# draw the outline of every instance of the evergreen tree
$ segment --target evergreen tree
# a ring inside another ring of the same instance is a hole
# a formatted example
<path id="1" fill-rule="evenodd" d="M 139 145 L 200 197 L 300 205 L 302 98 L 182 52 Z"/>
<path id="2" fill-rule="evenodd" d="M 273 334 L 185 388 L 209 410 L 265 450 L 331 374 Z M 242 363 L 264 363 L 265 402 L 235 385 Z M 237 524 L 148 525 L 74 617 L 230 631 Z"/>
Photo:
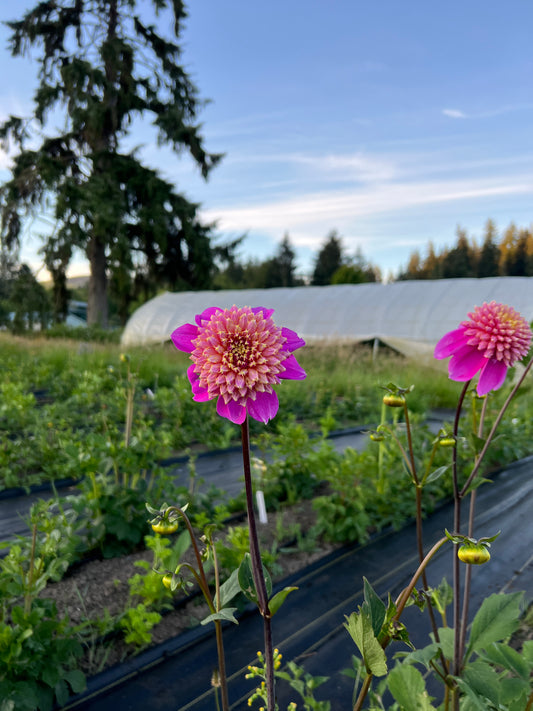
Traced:
<path id="1" fill-rule="evenodd" d="M 527 244 L 528 240 L 528 235 L 527 231 L 521 230 L 519 234 L 513 249 L 507 256 L 505 267 L 507 276 L 527 276 L 529 273 L 529 265 L 528 248 Z"/>
<path id="2" fill-rule="evenodd" d="M 421 278 L 422 268 L 420 254 L 418 250 L 414 250 L 411 254 L 407 266 L 404 271 L 400 272 L 398 276 L 398 281 L 405 280 L 415 280 Z"/>
<path id="3" fill-rule="evenodd" d="M 437 279 L 441 278 L 441 266 L 439 258 L 436 254 L 434 247 L 432 242 L 429 242 L 428 249 L 428 253 L 424 261 L 423 270 L 424 278 L 429 279 Z"/>
<path id="4" fill-rule="evenodd" d="M 296 285 L 295 272 L 296 268 L 295 261 L 295 253 L 290 241 L 289 235 L 285 234 L 277 252 L 274 258 L 274 265 L 279 274 L 279 286 L 286 287 L 292 287 Z"/>
<path id="5" fill-rule="evenodd" d="M 489 219 L 486 224 L 484 241 L 479 254 L 476 269 L 476 276 L 481 278 L 499 276 L 499 249 L 496 243 L 497 237 L 497 231 L 494 222 Z"/>
<path id="6" fill-rule="evenodd" d="M 88 322 L 106 325 L 108 273 L 125 309 L 140 288 L 152 293 L 160 286 L 177 289 L 208 286 L 214 261 L 209 228 L 199 225 L 196 206 L 177 193 L 174 187 L 141 162 L 136 151 L 120 151 L 135 117 L 151 116 L 161 144 L 168 144 L 176 151 L 187 149 L 205 179 L 221 156 L 205 152 L 196 117 L 201 106 L 197 89 L 180 64 L 179 38 L 186 13 L 182 0 L 41 0 L 18 21 L 7 23 L 11 30 L 10 47 L 13 56 L 31 55 L 38 61 L 40 82 L 34 97 L 34 113 L 30 120 L 12 116 L 0 127 L 0 140 L 18 147 L 11 178 L 0 190 L 1 237 L 9 249 L 19 242 L 24 213 L 39 211 L 52 199 L 54 216 L 59 226 L 44 246 L 45 262 L 54 276 L 56 309 L 64 313 L 64 277 L 74 249 L 82 249 L 90 263 Z M 65 112 L 65 128 L 61 131 L 51 128 L 47 119 L 53 111 Z M 164 18 L 173 35 L 158 32 Z"/>
<path id="7" fill-rule="evenodd" d="M 467 238 L 466 232 L 462 229 L 458 227 L 457 232 L 457 242 L 456 247 L 448 251 L 443 260 L 442 267 L 442 278 L 464 278 L 474 276 L 473 254 Z"/>
<path id="8" fill-rule="evenodd" d="M 511 223 L 505 231 L 499 247 L 500 254 L 499 261 L 499 268 L 501 276 L 509 276 L 512 269 L 512 264 L 514 260 L 514 253 L 518 239 L 518 230 L 515 224 Z"/>
<path id="9" fill-rule="evenodd" d="M 343 264 L 343 251 L 342 240 L 334 229 L 329 235 L 317 255 L 311 282 L 314 285 L 326 285 L 331 283 L 332 276 Z"/>

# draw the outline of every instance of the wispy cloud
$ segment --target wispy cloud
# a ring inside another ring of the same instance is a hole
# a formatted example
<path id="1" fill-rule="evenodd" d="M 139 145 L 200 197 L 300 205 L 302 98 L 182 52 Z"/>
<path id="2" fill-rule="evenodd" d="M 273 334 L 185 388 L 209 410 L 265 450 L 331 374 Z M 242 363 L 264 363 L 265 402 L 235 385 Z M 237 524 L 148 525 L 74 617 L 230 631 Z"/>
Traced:
<path id="1" fill-rule="evenodd" d="M 453 119 L 481 119 L 499 116 L 520 111 L 528 111 L 533 109 L 533 103 L 523 103 L 519 104 L 510 104 L 482 111 L 467 113 L 458 109 L 450 109 L 448 108 L 442 109 L 442 114 Z"/>
<path id="2" fill-rule="evenodd" d="M 455 109 L 443 109 L 442 112 L 445 116 L 455 119 L 463 119 L 467 118 L 467 116 L 463 111 Z"/>
<path id="3" fill-rule="evenodd" d="M 438 204 L 516 195 L 533 194 L 533 175 L 526 175 L 511 182 L 497 179 L 459 180 L 384 184 L 349 190 L 311 193 L 296 198 L 262 203 L 241 208 L 211 209 L 203 212 L 204 219 L 216 222 L 219 230 L 235 232 L 257 231 L 277 237 L 284 231 L 288 231 L 296 246 L 315 248 L 323 241 L 325 233 L 334 227 L 345 233 L 356 231 L 358 219 L 402 211 L 412 208 Z"/>

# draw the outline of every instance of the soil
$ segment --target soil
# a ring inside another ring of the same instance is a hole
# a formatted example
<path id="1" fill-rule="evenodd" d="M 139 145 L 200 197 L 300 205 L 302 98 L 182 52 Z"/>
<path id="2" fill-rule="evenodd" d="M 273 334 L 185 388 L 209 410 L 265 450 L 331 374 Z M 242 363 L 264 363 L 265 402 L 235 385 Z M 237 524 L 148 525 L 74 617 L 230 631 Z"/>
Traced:
<path id="1" fill-rule="evenodd" d="M 79 625 L 88 620 L 102 619 L 107 611 L 111 617 L 116 617 L 142 600 L 131 598 L 128 581 L 134 574 L 143 572 L 143 568 L 135 565 L 138 561 L 147 561 L 152 565 L 153 557 L 152 551 L 142 551 L 118 558 L 95 560 L 78 565 L 60 582 L 49 584 L 41 594 L 54 600 L 61 615 L 66 615 L 72 625 Z M 285 538 L 280 541 L 280 530 L 293 531 L 299 526 L 300 537 L 305 539 L 316 520 L 311 501 L 304 501 L 279 513 L 269 514 L 268 524 L 257 524 L 261 550 L 270 550 L 274 544 L 281 551 L 271 574 L 274 582 L 288 576 L 333 551 L 338 545 L 321 542 L 307 547 L 297 546 L 297 540 Z M 125 643 L 122 635 L 109 632 L 113 626 L 111 619 L 107 625 L 102 623 L 97 633 L 93 630 L 88 636 L 83 635 L 85 655 L 80 666 L 87 675 L 91 675 L 123 660 L 139 651 L 130 644 Z M 200 595 L 187 599 L 182 592 L 176 591 L 174 598 L 175 608 L 163 613 L 163 619 L 151 630 L 153 646 L 176 636 L 199 623 L 208 613 L 208 609 Z M 190 549 L 180 560 L 193 563 L 193 555 Z"/>

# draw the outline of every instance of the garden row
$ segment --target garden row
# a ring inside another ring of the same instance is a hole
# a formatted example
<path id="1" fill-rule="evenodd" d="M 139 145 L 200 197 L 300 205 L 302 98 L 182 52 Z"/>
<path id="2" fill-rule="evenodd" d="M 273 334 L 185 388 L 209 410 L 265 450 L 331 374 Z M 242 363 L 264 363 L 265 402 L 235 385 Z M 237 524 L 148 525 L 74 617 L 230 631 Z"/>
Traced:
<path id="1" fill-rule="evenodd" d="M 0 339 L 0 355 L 3 365 L 0 387 L 0 489 L 36 486 L 44 482 L 84 478 L 88 473 L 112 470 L 116 472 L 138 472 L 152 468 L 154 464 L 199 445 L 205 449 L 224 448 L 239 435 L 237 429 L 216 414 L 213 403 L 200 407 L 193 403 L 185 371 L 189 361 L 182 354 L 165 347 L 122 354 L 118 347 L 15 339 L 4 336 Z M 362 425 L 380 419 L 376 385 L 391 380 L 391 372 L 407 369 L 398 357 L 383 357 L 377 364 L 372 362 L 369 349 L 310 349 L 302 361 L 309 374 L 305 388 L 298 388 L 296 383 L 287 380 L 279 390 L 280 410 L 278 420 L 286 421 L 293 418 L 316 431 L 318 419 L 328 410 L 339 427 Z M 444 376 L 437 378 L 442 385 L 440 393 L 429 387 L 413 393 L 411 407 L 419 412 L 450 402 L 451 390 Z M 265 430 L 253 421 L 252 435 Z M 435 378 L 435 372 L 428 369 L 426 379 Z"/>
<path id="2" fill-rule="evenodd" d="M 5 670 L 0 679 L 1 711 L 47 709 L 83 688 L 85 677 L 110 661 L 137 652 L 151 643 L 164 616 L 174 608 L 176 600 L 162 582 L 163 573 L 173 571 L 190 542 L 181 530 L 169 536 L 151 531 L 145 504 L 158 508 L 165 502 L 187 506 L 191 521 L 198 535 L 213 536 L 223 578 L 238 566 L 249 547 L 248 529 L 234 519 L 246 509 L 242 497 L 230 500 L 219 490 L 197 493 L 194 455 L 190 455 L 190 486 L 182 487 L 158 461 L 201 442 L 219 446 L 236 436 L 235 428 L 216 417 L 211 403 L 190 407 L 190 388 L 183 374 L 186 360 L 169 368 L 161 357 L 157 367 L 147 354 L 125 357 L 103 350 L 89 363 L 87 353 L 57 352 L 48 360 L 34 352 L 27 358 L 13 348 L 2 383 L 3 452 L 28 437 L 32 445 L 6 464 L 7 470 L 17 462 L 33 473 L 46 473 L 52 481 L 71 476 L 78 481 L 75 494 L 34 505 L 28 519 L 28 536 L 4 545 L 10 549 L 0 563 L 0 662 Z M 361 351 L 349 358 L 339 351 L 312 355 L 319 364 L 313 385 L 300 397 L 288 387 L 279 388 L 283 416 L 255 441 L 258 451 L 266 453 L 256 467 L 255 484 L 264 492 L 269 512 L 296 511 L 303 501 L 313 501 L 306 509 L 313 513 L 305 528 L 288 516 L 278 518 L 264 558 L 266 566 L 283 571 L 289 548 L 305 553 L 328 544 L 367 540 L 371 532 L 390 526 L 396 529 L 415 514 L 412 480 L 401 462 L 407 443 L 398 412 L 384 407 L 375 381 L 387 382 L 391 376 Z M 418 427 L 413 447 L 420 471 L 426 471 L 423 506 L 426 513 L 450 493 L 446 436 L 436 437 L 423 425 L 425 400 L 423 395 L 409 394 L 410 418 Z M 516 399 L 492 451 L 488 468 L 529 454 L 533 418 L 527 413 L 527 399 Z M 70 579 L 91 562 L 113 561 L 108 577 L 114 605 L 91 604 L 81 582 L 68 601 L 63 594 Z M 383 425 L 373 430 L 368 448 L 337 452 L 327 437 L 334 427 L 361 423 L 362 419 Z M 138 554 L 136 570 L 119 579 L 120 560 Z M 460 440 L 459 455 L 468 461 L 480 442 Z M 431 374 L 433 395 L 437 392 L 438 375 Z M 485 416 L 490 419 L 499 404 L 496 400 Z M 396 358 L 387 366 L 398 372 L 400 363 Z M 18 479 L 9 485 L 27 485 L 33 481 Z M 44 390 L 47 398 L 35 398 L 37 390 Z M 448 405 L 444 397 L 429 404 Z M 407 371 L 396 377 L 410 378 Z"/>

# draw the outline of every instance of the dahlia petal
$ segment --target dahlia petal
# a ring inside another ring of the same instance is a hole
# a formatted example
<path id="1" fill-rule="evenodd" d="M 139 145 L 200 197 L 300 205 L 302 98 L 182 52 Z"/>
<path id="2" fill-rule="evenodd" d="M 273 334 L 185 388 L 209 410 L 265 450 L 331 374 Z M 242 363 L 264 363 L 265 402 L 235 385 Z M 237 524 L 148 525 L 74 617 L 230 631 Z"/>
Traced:
<path id="1" fill-rule="evenodd" d="M 508 367 L 504 362 L 492 359 L 489 359 L 480 376 L 477 387 L 477 391 L 480 396 L 485 395 L 492 390 L 496 390 L 500 388 L 504 381 L 507 373 Z"/>
<path id="2" fill-rule="evenodd" d="M 197 338 L 199 331 L 198 327 L 191 324 L 185 324 L 172 332 L 171 339 L 176 348 L 181 351 L 189 353 L 194 350 L 193 340 Z"/>
<path id="3" fill-rule="evenodd" d="M 449 377 L 453 380 L 462 382 L 467 381 L 474 377 L 484 366 L 487 360 L 482 351 L 477 350 L 474 346 L 465 346 L 453 354 L 448 367 Z"/>
<path id="4" fill-rule="evenodd" d="M 209 321 L 214 314 L 218 312 L 224 310 L 219 307 L 210 307 L 206 309 L 200 314 L 196 315 L 195 320 L 198 326 L 202 326 L 202 321 Z"/>
<path id="5" fill-rule="evenodd" d="M 306 373 L 297 361 L 294 355 L 290 355 L 282 362 L 282 366 L 286 369 L 278 374 L 279 379 L 285 379 L 302 380 L 306 378 Z"/>
<path id="6" fill-rule="evenodd" d="M 249 414 L 252 418 L 265 424 L 277 414 L 279 406 L 279 402 L 276 394 L 274 391 L 268 392 L 257 393 L 255 400 L 248 400 L 247 405 L 247 409 Z"/>
<path id="7" fill-rule="evenodd" d="M 299 337 L 297 333 L 285 327 L 282 327 L 282 335 L 287 339 L 283 346 L 284 350 L 293 351 L 304 346 L 305 346 L 305 341 Z"/>
<path id="8" fill-rule="evenodd" d="M 199 376 L 195 371 L 195 367 L 193 363 L 187 370 L 187 376 L 191 384 L 191 388 L 193 393 L 193 400 L 197 402 L 203 402 L 207 401 L 211 398 L 206 388 L 200 385 Z"/>
<path id="9" fill-rule="evenodd" d="M 274 314 L 274 309 L 268 309 L 264 307 L 254 307 L 251 309 L 254 314 L 262 313 L 263 317 L 265 320 L 272 316 L 273 312 Z"/>
<path id="10" fill-rule="evenodd" d="M 435 346 L 434 357 L 438 359 L 442 359 L 451 356 L 460 348 L 467 345 L 468 340 L 465 334 L 465 328 L 459 328 L 444 335 Z"/>
<path id="11" fill-rule="evenodd" d="M 243 423 L 246 417 L 246 407 L 231 399 L 228 403 L 225 403 L 223 397 L 218 397 L 216 409 L 219 415 L 228 419 L 234 423 L 239 425 Z"/>

